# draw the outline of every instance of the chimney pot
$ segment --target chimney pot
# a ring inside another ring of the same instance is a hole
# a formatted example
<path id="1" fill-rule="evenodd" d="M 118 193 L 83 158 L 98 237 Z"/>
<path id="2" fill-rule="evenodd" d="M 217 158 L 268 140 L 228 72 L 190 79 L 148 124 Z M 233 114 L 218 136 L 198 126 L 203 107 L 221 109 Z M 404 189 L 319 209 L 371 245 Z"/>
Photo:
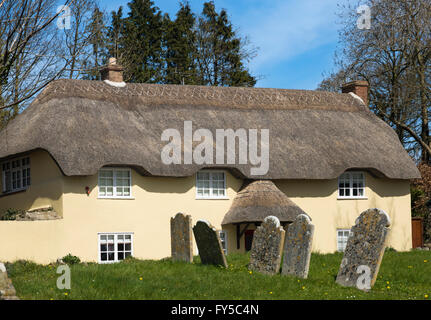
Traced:
<path id="1" fill-rule="evenodd" d="M 355 80 L 357 81 L 352 81 L 342 85 L 342 93 L 353 93 L 358 96 L 362 99 L 366 106 L 368 106 L 368 98 L 369 84 L 367 81 L 359 80 Z"/>
<path id="2" fill-rule="evenodd" d="M 117 64 L 117 59 L 112 57 L 110 58 L 109 59 L 108 64 L 101 70 L 101 74 L 102 80 L 108 80 L 112 82 L 121 83 L 123 83 L 123 72 L 124 68 L 121 66 Z"/>

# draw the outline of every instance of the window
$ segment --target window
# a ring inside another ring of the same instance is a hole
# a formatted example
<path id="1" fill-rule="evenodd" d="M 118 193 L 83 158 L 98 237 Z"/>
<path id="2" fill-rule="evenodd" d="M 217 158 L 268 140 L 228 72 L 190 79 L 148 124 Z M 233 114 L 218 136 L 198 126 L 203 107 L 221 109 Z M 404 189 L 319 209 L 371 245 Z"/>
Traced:
<path id="1" fill-rule="evenodd" d="M 131 198 L 131 169 L 115 169 L 106 168 L 99 170 L 99 198 Z"/>
<path id="2" fill-rule="evenodd" d="M 226 199 L 225 176 L 225 172 L 207 171 L 202 171 L 197 173 L 197 182 L 196 180 L 197 188 L 196 186 L 197 193 L 196 197 L 203 199 L 209 199 L 222 198 Z"/>
<path id="3" fill-rule="evenodd" d="M 337 250 L 341 252 L 344 252 L 347 245 L 347 242 L 350 235 L 350 229 L 340 229 L 338 230 L 337 231 Z"/>
<path id="4" fill-rule="evenodd" d="M 130 256 L 133 256 L 132 239 L 133 233 L 120 233 L 108 234 L 102 233 L 104 234 L 99 234 L 99 263 L 109 263 L 118 262 Z"/>
<path id="5" fill-rule="evenodd" d="M 11 160 L 2 164 L 2 177 L 3 193 L 8 193 L 27 189 L 31 184 L 30 169 L 30 157 L 25 157 Z"/>
<path id="6" fill-rule="evenodd" d="M 338 183 L 339 183 L 338 194 L 338 198 L 365 198 L 364 189 L 365 191 L 365 177 L 363 173 L 359 172 L 347 172 L 340 175 Z"/>
<path id="7" fill-rule="evenodd" d="M 227 234 L 226 232 L 222 230 L 223 231 L 219 231 L 219 235 L 221 242 L 222 248 L 224 252 L 225 256 L 227 253 Z"/>

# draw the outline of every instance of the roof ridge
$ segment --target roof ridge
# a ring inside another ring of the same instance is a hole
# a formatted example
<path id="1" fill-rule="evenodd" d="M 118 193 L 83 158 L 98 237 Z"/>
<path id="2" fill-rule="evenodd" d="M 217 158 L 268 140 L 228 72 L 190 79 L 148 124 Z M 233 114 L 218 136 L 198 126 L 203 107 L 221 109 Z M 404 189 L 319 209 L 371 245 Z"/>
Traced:
<path id="1" fill-rule="evenodd" d="M 233 109 L 285 109 L 289 110 L 302 109 L 328 110 L 354 112 L 363 111 L 367 108 L 362 102 L 348 94 L 323 91 L 298 89 L 255 88 L 243 87 L 224 87 L 189 85 L 154 84 L 142 83 L 129 83 L 124 87 L 112 87 L 102 81 L 69 79 L 59 79 L 50 83 L 38 97 L 38 101 L 45 101 L 56 98 L 60 99 L 71 97 L 87 98 L 93 100 L 111 101 L 120 104 L 124 104 L 124 99 L 142 99 L 145 103 L 153 106 L 160 105 L 168 105 L 214 107 L 221 107 Z"/>

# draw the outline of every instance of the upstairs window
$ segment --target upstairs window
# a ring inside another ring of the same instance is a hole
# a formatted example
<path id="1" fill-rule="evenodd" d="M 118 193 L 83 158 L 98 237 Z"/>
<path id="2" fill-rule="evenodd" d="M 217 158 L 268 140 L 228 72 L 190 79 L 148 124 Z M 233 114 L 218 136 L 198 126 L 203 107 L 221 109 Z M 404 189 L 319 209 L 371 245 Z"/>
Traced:
<path id="1" fill-rule="evenodd" d="M 131 169 L 126 169 L 104 168 L 99 170 L 99 198 L 131 198 Z"/>
<path id="2" fill-rule="evenodd" d="M 24 190 L 28 188 L 31 183 L 30 168 L 30 157 L 24 157 L 22 158 L 18 158 L 2 163 L 2 179 L 3 193 L 9 193 Z"/>
<path id="3" fill-rule="evenodd" d="M 345 198 L 349 199 L 354 198 L 365 198 L 365 177 L 364 173 L 360 172 L 345 172 L 339 177 L 338 184 L 338 198 Z"/>
<path id="4" fill-rule="evenodd" d="M 216 171 L 202 171 L 197 173 L 196 178 L 196 198 L 201 199 L 209 199 L 226 198 L 225 172 Z"/>

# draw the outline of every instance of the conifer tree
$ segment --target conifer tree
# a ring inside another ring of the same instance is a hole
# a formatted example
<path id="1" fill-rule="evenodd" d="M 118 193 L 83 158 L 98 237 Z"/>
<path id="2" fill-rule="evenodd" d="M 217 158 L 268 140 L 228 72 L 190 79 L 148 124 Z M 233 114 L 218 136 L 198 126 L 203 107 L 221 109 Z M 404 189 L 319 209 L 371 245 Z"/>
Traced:
<path id="1" fill-rule="evenodd" d="M 147 82 L 154 83 L 162 82 L 163 52 L 162 48 L 163 20 L 159 8 L 155 7 L 153 1 L 149 0 L 133 0 L 127 4 L 130 10 L 128 16 L 124 21 L 124 33 L 121 38 L 120 42 L 123 47 L 122 57 L 123 65 L 125 68 L 125 81 L 143 83 Z"/>
<path id="2" fill-rule="evenodd" d="M 180 8 L 176 15 L 175 21 L 171 21 L 167 15 L 164 20 L 165 39 L 164 43 L 166 48 L 165 60 L 166 69 L 164 82 L 172 84 L 197 84 L 196 53 L 197 55 L 196 44 L 196 32 L 195 28 L 196 20 L 195 16 L 192 11 L 188 2 L 180 3 Z"/>
<path id="3" fill-rule="evenodd" d="M 197 61 L 199 72 L 199 80 L 201 84 L 217 86 L 246 86 L 251 87 L 255 85 L 256 80 L 247 70 L 243 62 L 252 58 L 254 54 L 254 50 L 250 51 L 246 49 L 246 42 L 238 36 L 231 23 L 227 13 L 224 9 L 217 13 L 215 7 L 214 2 L 210 1 L 205 3 L 197 28 L 197 49 L 198 47 Z"/>

